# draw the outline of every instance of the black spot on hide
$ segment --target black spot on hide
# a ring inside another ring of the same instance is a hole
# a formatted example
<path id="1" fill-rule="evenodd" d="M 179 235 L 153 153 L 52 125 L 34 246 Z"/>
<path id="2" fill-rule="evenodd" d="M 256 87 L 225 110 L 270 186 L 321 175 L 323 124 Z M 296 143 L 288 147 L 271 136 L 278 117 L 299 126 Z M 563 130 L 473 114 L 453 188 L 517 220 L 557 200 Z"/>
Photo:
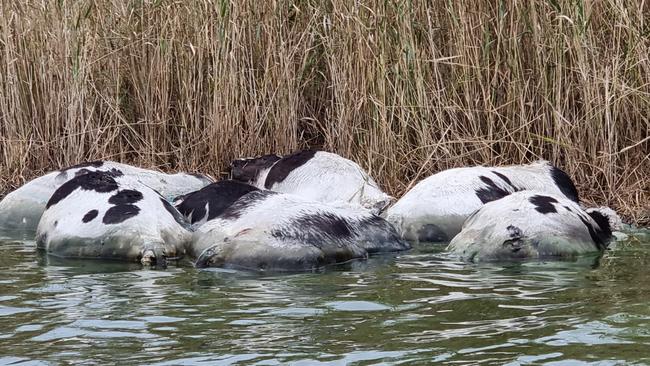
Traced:
<path id="1" fill-rule="evenodd" d="M 108 203 L 115 205 L 128 204 L 132 204 L 137 202 L 143 199 L 142 193 L 138 191 L 130 189 L 120 190 L 119 192 L 109 198 Z"/>
<path id="2" fill-rule="evenodd" d="M 603 250 L 607 248 L 609 238 L 611 237 L 611 231 L 607 232 L 603 230 L 599 227 L 594 227 L 588 219 L 579 214 L 578 217 L 587 228 L 591 238 L 594 243 L 599 250 Z"/>
<path id="3" fill-rule="evenodd" d="M 282 158 L 273 165 L 268 174 L 265 183 L 265 188 L 269 189 L 276 183 L 281 182 L 286 179 L 288 175 L 296 169 L 301 166 L 314 157 L 317 152 L 316 150 L 302 150 Z"/>
<path id="4" fill-rule="evenodd" d="M 496 171 L 492 171 L 492 173 L 499 177 L 502 180 L 512 188 L 513 192 L 516 192 L 521 190 L 521 189 L 513 185 L 510 179 L 505 175 Z"/>
<path id="5" fill-rule="evenodd" d="M 307 215 L 297 218 L 293 224 L 296 230 L 303 231 L 316 231 L 333 238 L 346 238 L 352 236 L 352 229 L 349 223 L 343 218 L 331 213 L 323 213 L 321 214 L 315 214 Z"/>
<path id="6" fill-rule="evenodd" d="M 509 192 L 504 189 L 497 186 L 493 180 L 489 178 L 484 176 L 480 176 L 481 181 L 486 184 L 486 186 L 475 191 L 476 194 L 483 204 L 502 198 L 510 194 L 512 192 Z"/>
<path id="7" fill-rule="evenodd" d="M 552 178 L 559 190 L 569 199 L 575 202 L 579 203 L 579 195 L 577 190 L 572 180 L 567 173 L 556 167 L 552 165 L 550 172 Z"/>
<path id="8" fill-rule="evenodd" d="M 536 206 L 535 209 L 542 214 L 555 213 L 558 212 L 553 203 L 557 203 L 558 202 L 555 198 L 547 196 L 540 195 L 536 195 L 529 198 L 529 202 Z"/>
<path id="9" fill-rule="evenodd" d="M 588 230 L 591 238 L 600 250 L 604 250 L 608 246 L 608 242 L 612 235 L 612 230 L 608 218 L 599 212 L 597 211 L 592 211 L 587 214 L 595 221 L 597 225 L 595 228 L 590 222 L 590 221 L 580 215 L 579 216 L 581 220 Z"/>
<path id="10" fill-rule="evenodd" d="M 137 216 L 140 211 L 138 207 L 134 205 L 127 204 L 125 205 L 120 205 L 114 206 L 108 209 L 105 214 L 102 220 L 103 223 L 108 225 L 113 224 L 117 224 L 123 222 L 128 219 L 132 217 Z"/>
<path id="11" fill-rule="evenodd" d="M 102 172 L 114 178 L 116 178 L 124 175 L 122 171 L 117 169 L 118 168 L 112 168 L 109 170 L 97 170 L 98 172 Z M 89 173 L 91 170 L 84 168 L 75 172 L 75 177 Z"/>
<path id="12" fill-rule="evenodd" d="M 68 196 L 77 189 L 92 191 L 95 191 L 99 193 L 107 193 L 118 189 L 118 184 L 109 173 L 97 171 L 98 172 L 89 172 L 86 174 L 75 177 L 65 183 L 56 190 L 46 205 L 46 209 L 56 204 Z"/>
<path id="13" fill-rule="evenodd" d="M 98 210 L 94 209 L 87 212 L 82 219 L 82 220 L 83 223 L 87 223 L 91 221 L 97 217 L 98 215 Z"/>

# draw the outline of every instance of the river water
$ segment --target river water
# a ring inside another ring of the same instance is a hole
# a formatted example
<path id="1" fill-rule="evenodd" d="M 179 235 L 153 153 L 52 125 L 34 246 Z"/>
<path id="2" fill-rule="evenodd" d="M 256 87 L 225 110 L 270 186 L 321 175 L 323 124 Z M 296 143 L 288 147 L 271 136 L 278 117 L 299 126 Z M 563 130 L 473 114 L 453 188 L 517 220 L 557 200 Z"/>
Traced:
<path id="1" fill-rule="evenodd" d="M 37 252 L 33 242 L 0 240 L 0 364 L 24 365 L 73 364 L 227 365 L 232 364 L 276 365 L 463 364 L 650 364 L 650 231 L 636 231 L 600 258 L 592 256 L 569 262 L 527 262 L 504 264 L 464 264 L 445 257 L 442 246 L 421 245 L 406 253 L 373 257 L 366 261 L 345 264 L 316 273 L 264 274 L 226 270 L 196 270 L 187 263 L 179 263 L 162 270 L 144 269 L 138 265 L 93 261 L 60 260 Z"/>

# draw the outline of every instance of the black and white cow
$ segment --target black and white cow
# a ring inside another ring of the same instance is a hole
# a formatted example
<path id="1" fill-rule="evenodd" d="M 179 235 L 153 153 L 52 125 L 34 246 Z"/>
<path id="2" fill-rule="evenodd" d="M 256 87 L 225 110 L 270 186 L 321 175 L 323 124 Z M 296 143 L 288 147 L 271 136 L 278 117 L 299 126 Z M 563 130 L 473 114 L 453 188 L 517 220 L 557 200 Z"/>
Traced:
<path id="1" fill-rule="evenodd" d="M 102 171 L 119 173 L 133 178 L 145 185 L 157 191 L 168 199 L 197 190 L 212 182 L 211 178 L 202 175 L 183 173 L 167 174 L 110 161 L 95 161 L 80 164 L 49 173 L 43 176 L 34 179 L 7 195 L 0 203 L 0 230 L 6 230 L 14 232 L 33 232 L 36 227 L 48 201 L 56 189 L 74 177 L 93 171 Z"/>
<path id="2" fill-rule="evenodd" d="M 460 233 L 453 238 L 447 249 L 467 261 L 498 261 L 529 258 L 571 257 L 586 253 L 601 251 L 607 248 L 612 235 L 611 223 L 621 219 L 611 210 L 612 217 L 608 217 L 600 210 L 585 211 L 575 202 L 563 196 L 528 190 L 514 193 L 501 199 L 486 203 L 466 220 Z"/>
<path id="3" fill-rule="evenodd" d="M 107 172 L 97 171 L 76 176 L 64 183 L 53 193 L 39 222 L 36 235 L 37 247 L 52 255 L 69 258 L 104 259 L 131 261 L 140 261 L 144 264 L 158 263 L 164 265 L 166 259 L 183 255 L 192 235 L 188 224 L 177 210 L 157 192 L 133 178 L 114 171 Z"/>
<path id="4" fill-rule="evenodd" d="M 439 242 L 451 240 L 460 230 L 466 218 L 484 204 L 504 197 L 516 191 L 533 189 L 565 197 L 578 203 L 578 191 L 570 178 L 565 172 L 545 161 L 539 161 L 531 164 L 495 167 L 484 167 L 480 166 L 449 169 L 433 175 L 419 182 L 391 207 L 385 211 L 384 217 L 396 226 L 403 238 L 414 241 Z"/>
<path id="5" fill-rule="evenodd" d="M 275 155 L 267 155 L 256 158 L 234 160 L 231 165 L 232 178 L 255 186 L 259 188 L 298 195 L 307 199 L 326 203 L 337 202 L 344 202 L 363 207 L 374 213 L 379 213 L 392 202 L 393 198 L 382 191 L 377 184 L 357 163 L 333 153 L 313 150 L 304 150 L 282 157 Z"/>
<path id="6" fill-rule="evenodd" d="M 289 271 L 311 270 L 326 265 L 367 257 L 368 253 L 400 251 L 411 248 L 408 243 L 400 239 L 396 231 L 388 222 L 364 209 L 344 205 L 336 206 L 308 200 L 295 195 L 262 190 L 253 190 L 244 194 L 227 207 L 217 206 L 218 215 L 197 228 L 194 234 L 190 251 L 195 256 L 197 267 L 232 267 L 258 270 Z M 193 206 L 199 209 L 198 222 L 213 214 L 214 207 L 209 198 L 203 203 L 194 200 Z M 232 197 L 233 187 L 215 184 L 213 194 Z M 251 187 L 240 182 L 243 187 L 237 194 Z"/>

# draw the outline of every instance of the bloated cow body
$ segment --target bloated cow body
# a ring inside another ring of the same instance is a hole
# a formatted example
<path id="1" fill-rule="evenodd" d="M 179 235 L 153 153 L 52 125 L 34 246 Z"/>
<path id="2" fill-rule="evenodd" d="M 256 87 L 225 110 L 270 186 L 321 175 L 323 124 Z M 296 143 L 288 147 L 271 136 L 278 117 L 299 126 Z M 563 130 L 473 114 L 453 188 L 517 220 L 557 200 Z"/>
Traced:
<path id="1" fill-rule="evenodd" d="M 295 195 L 262 190 L 254 190 L 243 195 L 213 218 L 197 228 L 192 240 L 191 251 L 199 268 L 215 266 L 277 271 L 294 271 L 311 270 L 323 266 L 367 257 L 368 253 L 399 251 L 409 249 L 410 245 L 400 239 L 396 231 L 388 222 L 364 209 L 347 206 L 337 207 L 305 199 Z M 200 204 L 196 207 L 206 207 Z"/>
<path id="2" fill-rule="evenodd" d="M 97 171 L 83 174 L 73 178 L 62 185 L 54 192 L 47 204 L 38 226 L 36 235 L 37 247 L 53 255 L 67 258 L 108 259 L 128 261 L 141 261 L 145 264 L 154 262 L 160 263 L 171 257 L 179 257 L 183 255 L 191 237 L 189 226 L 177 210 L 157 192 L 134 179 L 116 172 L 105 172 Z"/>
<path id="3" fill-rule="evenodd" d="M 144 169 L 110 161 L 94 161 L 73 166 L 53 172 L 32 180 L 16 190 L 8 194 L 0 203 L 0 230 L 6 230 L 14 232 L 33 232 L 36 228 L 47 203 L 55 190 L 74 177 L 90 172 L 97 171 L 113 172 L 128 176 L 157 191 L 168 199 L 197 190 L 210 183 L 211 179 L 205 176 L 184 173 L 170 174 Z"/>
<path id="4" fill-rule="evenodd" d="M 328 203 L 343 202 L 363 207 L 374 213 L 380 213 L 393 199 L 381 190 L 376 182 L 357 164 L 350 160 L 329 152 L 310 150 L 303 150 L 287 156 L 267 155 L 257 158 L 236 160 L 232 162 L 232 175 L 233 179 L 254 185 L 258 188 L 293 194 L 311 200 Z"/>
<path id="5" fill-rule="evenodd" d="M 606 216 L 600 211 L 585 212 L 578 204 L 564 197 L 537 191 L 520 191 L 498 200 L 487 203 L 467 219 L 460 233 L 456 235 L 448 246 L 448 250 L 468 261 L 499 261 L 530 258 L 547 258 L 570 257 L 606 249 L 611 236 L 610 223 L 617 220 Z"/>
<path id="6" fill-rule="evenodd" d="M 385 213 L 384 217 L 396 226 L 403 238 L 414 241 L 435 242 L 449 241 L 460 231 L 465 219 L 484 204 L 504 197 L 516 191 L 532 189 L 566 197 L 578 203 L 578 193 L 573 183 L 566 173 L 545 161 L 539 161 L 528 165 L 493 167 L 470 167 L 450 169 L 435 174 L 418 183 L 390 208 Z"/>

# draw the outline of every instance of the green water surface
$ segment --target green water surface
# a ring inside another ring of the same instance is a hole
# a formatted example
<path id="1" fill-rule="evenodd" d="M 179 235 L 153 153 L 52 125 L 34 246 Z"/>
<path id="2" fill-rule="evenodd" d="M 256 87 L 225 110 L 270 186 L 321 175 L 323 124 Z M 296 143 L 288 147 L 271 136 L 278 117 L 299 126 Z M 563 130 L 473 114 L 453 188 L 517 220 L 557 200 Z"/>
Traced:
<path id="1" fill-rule="evenodd" d="M 239 364 L 267 365 L 472 364 L 650 364 L 650 232 L 638 230 L 601 257 L 584 257 L 572 262 L 528 262 L 504 264 L 467 264 L 448 259 L 442 251 L 444 246 L 420 245 L 411 251 L 397 255 L 376 256 L 366 261 L 350 263 L 316 273 L 264 274 L 212 269 L 198 270 L 183 262 L 163 270 L 144 269 L 138 265 L 89 261 L 68 261 L 45 256 L 30 242 L 0 239 L 0 364 L 21 365 L 76 364 L 220 365 Z"/>

